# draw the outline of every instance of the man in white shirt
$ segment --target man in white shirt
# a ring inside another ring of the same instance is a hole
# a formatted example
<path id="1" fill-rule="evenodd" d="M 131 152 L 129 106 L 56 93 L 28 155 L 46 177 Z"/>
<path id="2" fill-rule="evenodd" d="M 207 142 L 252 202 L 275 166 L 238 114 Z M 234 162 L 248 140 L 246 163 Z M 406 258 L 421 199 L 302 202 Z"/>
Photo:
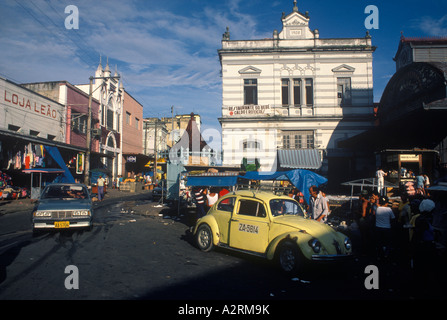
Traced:
<path id="1" fill-rule="evenodd" d="M 384 187 L 384 176 L 386 176 L 386 174 L 381 168 L 378 168 L 377 172 L 376 170 L 376 177 L 378 181 L 378 191 L 379 195 L 385 195 L 384 192 L 385 188 Z"/>
<path id="2" fill-rule="evenodd" d="M 394 214 L 392 210 L 388 205 L 389 199 L 385 196 L 380 196 L 379 199 L 379 203 L 376 209 L 375 214 L 376 221 L 375 226 L 376 239 L 377 239 L 376 243 L 378 250 L 379 256 L 384 255 L 386 258 L 390 252 L 392 244 L 391 222 L 395 218 Z"/>
<path id="3" fill-rule="evenodd" d="M 102 176 L 101 174 L 97 180 L 98 197 L 98 201 L 102 201 L 104 197 L 104 187 L 105 181 Z"/>
<path id="4" fill-rule="evenodd" d="M 311 186 L 309 189 L 311 195 L 309 200 L 309 204 L 308 213 L 312 219 L 322 222 L 327 223 L 327 218 L 329 211 L 327 199 L 322 193 L 316 186 Z"/>

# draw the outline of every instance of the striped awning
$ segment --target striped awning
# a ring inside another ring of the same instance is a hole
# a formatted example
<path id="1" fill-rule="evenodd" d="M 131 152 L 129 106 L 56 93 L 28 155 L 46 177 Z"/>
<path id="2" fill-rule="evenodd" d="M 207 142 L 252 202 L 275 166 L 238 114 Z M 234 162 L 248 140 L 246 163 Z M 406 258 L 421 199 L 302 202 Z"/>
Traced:
<path id="1" fill-rule="evenodd" d="M 279 149 L 278 152 L 278 161 L 280 168 L 305 169 L 319 169 L 322 165 L 321 158 L 319 150 L 315 149 L 295 149 L 291 150 L 287 149 Z"/>

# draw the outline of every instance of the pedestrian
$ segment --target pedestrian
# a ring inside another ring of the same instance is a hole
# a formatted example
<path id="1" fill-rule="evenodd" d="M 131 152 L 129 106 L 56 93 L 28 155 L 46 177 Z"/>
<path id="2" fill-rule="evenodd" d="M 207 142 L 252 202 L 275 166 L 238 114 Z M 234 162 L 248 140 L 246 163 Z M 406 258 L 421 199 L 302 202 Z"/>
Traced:
<path id="1" fill-rule="evenodd" d="M 398 210 L 399 214 L 398 218 L 398 222 L 402 227 L 407 226 L 410 224 L 410 220 L 412 216 L 410 203 L 408 195 L 406 193 L 402 193 L 401 196 L 401 202 L 399 203 Z"/>
<path id="2" fill-rule="evenodd" d="M 104 197 L 104 188 L 105 180 L 103 178 L 101 174 L 97 180 L 97 185 L 98 201 L 102 201 Z"/>
<path id="3" fill-rule="evenodd" d="M 368 190 L 362 190 L 359 196 L 358 205 L 356 213 L 354 217 L 354 220 L 358 221 L 362 218 L 366 216 L 366 213 L 369 207 L 370 200 L 369 199 L 370 196 Z"/>
<path id="4" fill-rule="evenodd" d="M 328 203 L 327 199 L 319 189 L 317 186 L 313 185 L 308 189 L 311 195 L 309 199 L 309 210 L 310 218 L 318 221 L 326 223 L 327 221 L 327 217 L 329 213 Z"/>
<path id="5" fill-rule="evenodd" d="M 387 174 L 379 167 L 376 172 L 376 176 L 378 184 L 377 190 L 380 196 L 381 195 L 386 195 L 385 192 L 384 182 L 384 178 Z"/>
<path id="6" fill-rule="evenodd" d="M 399 247 L 399 252 L 398 252 L 401 257 L 408 257 L 409 249 L 409 228 L 411 228 L 410 220 L 412 216 L 410 201 L 408 196 L 404 190 L 401 194 L 401 200 L 398 206 L 397 210 L 398 214 L 396 230 L 396 247 Z"/>
<path id="7" fill-rule="evenodd" d="M 425 174 L 423 174 L 423 176 L 425 180 L 424 184 L 424 188 L 427 189 L 430 187 L 430 182 L 429 177 Z"/>
<path id="8" fill-rule="evenodd" d="M 207 199 L 207 211 L 209 211 L 212 206 L 216 203 L 219 197 L 219 195 L 216 191 L 215 188 L 210 188 L 206 195 Z"/>
<path id="9" fill-rule="evenodd" d="M 416 177 L 416 194 L 421 195 L 425 195 L 425 179 L 423 175 L 422 174 L 418 174 Z"/>
<path id="10" fill-rule="evenodd" d="M 203 188 L 201 187 L 196 187 L 194 191 L 194 197 L 196 204 L 196 209 L 197 219 L 199 219 L 204 216 L 206 215 L 205 206 L 204 194 L 205 192 Z"/>
<path id="11" fill-rule="evenodd" d="M 354 216 L 354 220 L 358 227 L 360 233 L 360 237 L 361 247 L 364 252 L 368 251 L 368 247 L 371 243 L 371 226 L 368 222 L 370 217 L 371 210 L 370 195 L 367 190 L 362 190 L 360 196 L 359 194 L 359 199 L 357 209 Z"/>
<path id="12" fill-rule="evenodd" d="M 421 289 L 425 287 L 431 287 L 436 280 L 434 277 L 434 270 L 437 265 L 436 261 L 437 255 L 434 239 L 434 231 L 432 223 L 433 219 L 433 213 L 435 209 L 435 203 L 430 199 L 425 199 L 420 202 L 419 209 L 420 214 L 419 214 L 413 219 L 414 225 L 413 234 L 411 240 L 412 264 L 414 271 L 416 286 L 416 288 Z"/>
<path id="13" fill-rule="evenodd" d="M 375 240 L 374 238 L 375 234 L 375 218 L 376 211 L 378 204 L 379 195 L 376 190 L 372 190 L 372 191 L 368 193 L 368 202 L 365 204 L 363 204 L 364 209 L 361 213 L 362 215 L 359 222 L 359 227 L 361 231 L 362 237 L 363 248 L 364 252 L 369 254 L 373 252 L 375 248 L 374 244 Z"/>
<path id="14" fill-rule="evenodd" d="M 389 200 L 387 196 L 380 196 L 379 198 L 378 205 L 375 211 L 375 226 L 376 244 L 379 258 L 387 258 L 390 252 L 392 244 L 392 222 L 395 218 L 393 211 L 388 205 L 389 204 Z"/>
<path id="15" fill-rule="evenodd" d="M 300 190 L 296 188 L 293 188 L 288 196 L 294 199 L 302 205 L 304 205 L 304 196 Z"/>
<path id="16" fill-rule="evenodd" d="M 120 189 L 120 185 L 122 181 L 122 179 L 123 179 L 121 175 L 120 174 L 117 178 L 116 187 L 118 189 Z"/>

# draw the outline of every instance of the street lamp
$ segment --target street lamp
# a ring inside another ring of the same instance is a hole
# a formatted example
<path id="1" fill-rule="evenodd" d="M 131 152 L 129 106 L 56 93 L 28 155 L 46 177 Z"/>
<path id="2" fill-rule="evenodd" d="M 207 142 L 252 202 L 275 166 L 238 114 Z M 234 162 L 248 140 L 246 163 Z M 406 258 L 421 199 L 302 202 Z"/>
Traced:
<path id="1" fill-rule="evenodd" d="M 92 109 L 93 79 L 104 79 L 102 80 L 110 79 L 119 79 L 121 76 L 98 77 L 94 77 L 92 76 L 88 79 L 90 80 L 89 85 L 89 93 L 88 112 L 87 129 L 86 146 L 87 150 L 85 159 L 84 174 L 84 184 L 88 186 L 90 183 L 90 179 L 89 175 L 90 167 L 91 143 L 91 141 L 92 133 L 91 135 L 92 127 L 91 129 L 92 117 Z"/>

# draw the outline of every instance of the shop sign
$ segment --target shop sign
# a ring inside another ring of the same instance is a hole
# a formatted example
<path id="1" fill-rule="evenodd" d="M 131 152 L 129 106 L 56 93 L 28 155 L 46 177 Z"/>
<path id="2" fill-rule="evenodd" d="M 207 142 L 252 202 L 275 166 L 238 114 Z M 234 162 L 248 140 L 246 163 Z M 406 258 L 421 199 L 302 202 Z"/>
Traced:
<path id="1" fill-rule="evenodd" d="M 414 154 L 400 154 L 400 161 L 403 162 L 419 162 L 419 159 L 420 155 Z"/>
<path id="2" fill-rule="evenodd" d="M 130 162 L 135 163 L 136 161 L 136 156 L 127 156 L 127 162 Z"/>
<path id="3" fill-rule="evenodd" d="M 84 171 L 84 153 L 79 153 L 77 154 L 76 163 L 76 173 L 78 174 L 82 174 Z"/>
<path id="4" fill-rule="evenodd" d="M 1 100 L 4 105 L 11 106 L 25 111 L 30 112 L 52 119 L 60 119 L 60 108 L 53 105 L 49 104 L 49 100 L 45 100 L 36 96 L 38 95 L 31 95 L 23 90 L 18 90 L 5 82 L 5 86 L 1 93 Z"/>
<path id="5" fill-rule="evenodd" d="M 270 105 L 245 105 L 241 106 L 228 106 L 223 109 L 223 116 L 238 117 L 244 117 L 268 115 L 272 115 L 273 111 Z"/>

